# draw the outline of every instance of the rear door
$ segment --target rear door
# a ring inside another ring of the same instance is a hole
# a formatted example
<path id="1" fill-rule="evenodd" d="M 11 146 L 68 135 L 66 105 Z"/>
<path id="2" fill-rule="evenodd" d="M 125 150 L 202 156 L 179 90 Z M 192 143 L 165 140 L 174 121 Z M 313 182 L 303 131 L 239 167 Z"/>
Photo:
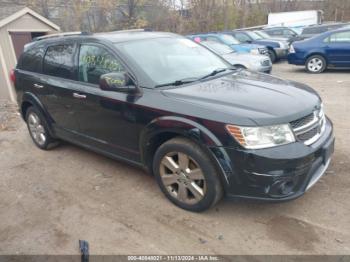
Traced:
<path id="1" fill-rule="evenodd" d="M 350 67 L 350 29 L 349 31 L 339 32 L 331 34 L 328 38 L 325 39 L 326 46 L 325 49 L 328 59 L 329 63 L 335 66 L 340 67 Z"/>
<path id="2" fill-rule="evenodd" d="M 53 121 L 53 126 L 58 134 L 62 133 L 63 136 L 67 136 L 70 133 L 78 131 L 77 117 L 75 104 L 78 103 L 74 97 L 74 92 L 73 87 L 75 74 L 74 73 L 74 60 L 76 53 L 76 44 L 73 42 L 65 42 L 60 44 L 56 44 L 48 46 L 43 60 L 43 76 L 40 83 L 41 87 L 49 93 L 47 96 L 46 105 L 48 111 Z"/>
<path id="3" fill-rule="evenodd" d="M 20 56 L 18 63 L 16 68 L 19 75 L 16 80 L 16 85 L 17 93 L 24 92 L 28 92 L 34 94 L 39 100 L 42 105 L 46 108 L 47 102 L 47 98 L 49 94 L 49 90 L 43 86 L 43 80 L 45 77 L 42 73 L 42 62 L 45 52 L 45 47 L 42 45 L 37 45 L 29 49 Z"/>

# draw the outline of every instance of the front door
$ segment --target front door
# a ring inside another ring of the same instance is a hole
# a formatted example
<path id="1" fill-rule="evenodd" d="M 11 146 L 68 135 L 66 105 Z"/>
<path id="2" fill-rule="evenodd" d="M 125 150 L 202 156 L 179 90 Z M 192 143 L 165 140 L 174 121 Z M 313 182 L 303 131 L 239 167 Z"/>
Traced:
<path id="1" fill-rule="evenodd" d="M 136 120 L 134 116 L 134 103 L 130 99 L 129 94 L 112 91 L 104 91 L 99 88 L 99 84 L 100 76 L 107 73 L 116 72 L 126 72 L 119 60 L 108 48 L 98 44 L 81 44 L 80 49 L 78 63 L 78 81 L 75 86 L 81 90 L 80 94 L 83 96 L 80 100 L 77 106 L 77 111 L 80 135 L 85 139 L 87 143 L 97 148 L 106 152 L 110 152 L 121 157 L 137 162 L 139 161 L 138 136 L 134 133 L 138 130 Z"/>

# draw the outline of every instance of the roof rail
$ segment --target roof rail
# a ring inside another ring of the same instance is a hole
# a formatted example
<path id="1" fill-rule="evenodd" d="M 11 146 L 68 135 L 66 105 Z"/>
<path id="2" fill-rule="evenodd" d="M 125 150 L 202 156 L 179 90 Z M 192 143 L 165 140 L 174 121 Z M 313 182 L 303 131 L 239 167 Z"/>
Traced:
<path id="1" fill-rule="evenodd" d="M 50 34 L 38 37 L 33 38 L 33 41 L 36 41 L 46 39 L 57 37 L 73 36 L 76 35 L 89 35 L 92 33 L 86 32 L 82 32 L 79 31 L 75 32 L 67 32 L 54 34 Z"/>
<path id="2" fill-rule="evenodd" d="M 110 34 L 121 33 L 136 32 L 150 32 L 154 31 L 150 28 L 146 28 L 142 29 L 143 28 L 139 29 L 133 29 L 119 30 L 107 32 L 104 32 L 96 33 L 97 35 L 100 34 Z"/>

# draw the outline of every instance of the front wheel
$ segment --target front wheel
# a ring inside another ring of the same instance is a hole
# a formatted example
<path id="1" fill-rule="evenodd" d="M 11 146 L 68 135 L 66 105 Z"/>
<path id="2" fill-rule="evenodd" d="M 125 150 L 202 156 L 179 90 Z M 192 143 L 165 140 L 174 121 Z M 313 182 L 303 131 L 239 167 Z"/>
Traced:
<path id="1" fill-rule="evenodd" d="M 327 62 L 326 62 L 325 58 L 319 55 L 316 55 L 309 57 L 306 63 L 306 70 L 310 73 L 316 74 L 324 72 L 327 66 Z"/>
<path id="2" fill-rule="evenodd" d="M 216 204 L 222 197 L 223 193 L 222 186 L 215 167 L 209 156 L 198 145 L 187 139 L 183 138 L 174 138 L 160 146 L 155 155 L 153 163 L 153 170 L 157 181 L 161 189 L 168 199 L 176 205 L 186 210 L 198 212 L 206 210 Z"/>

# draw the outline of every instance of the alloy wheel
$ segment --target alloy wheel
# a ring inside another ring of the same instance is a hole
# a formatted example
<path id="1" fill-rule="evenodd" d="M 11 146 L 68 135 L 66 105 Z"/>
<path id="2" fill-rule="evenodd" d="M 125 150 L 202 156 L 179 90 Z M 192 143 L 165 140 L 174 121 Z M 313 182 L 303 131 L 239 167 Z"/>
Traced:
<path id="1" fill-rule="evenodd" d="M 316 73 L 317 72 L 321 71 L 324 65 L 323 66 L 323 61 L 319 58 L 315 58 L 311 59 L 308 63 L 308 67 L 309 71 Z"/>
<path id="2" fill-rule="evenodd" d="M 196 204 L 203 199 L 206 193 L 207 188 L 205 178 L 203 174 L 202 170 L 195 160 L 186 154 L 181 152 L 171 152 L 164 156 L 160 164 L 160 176 L 163 184 L 172 197 L 176 198 L 179 201 L 186 204 Z"/>
<path id="3" fill-rule="evenodd" d="M 45 144 L 47 138 L 44 126 L 42 124 L 38 115 L 33 112 L 29 112 L 31 113 L 28 116 L 28 124 L 31 135 L 35 141 L 36 142 L 41 146 Z"/>

